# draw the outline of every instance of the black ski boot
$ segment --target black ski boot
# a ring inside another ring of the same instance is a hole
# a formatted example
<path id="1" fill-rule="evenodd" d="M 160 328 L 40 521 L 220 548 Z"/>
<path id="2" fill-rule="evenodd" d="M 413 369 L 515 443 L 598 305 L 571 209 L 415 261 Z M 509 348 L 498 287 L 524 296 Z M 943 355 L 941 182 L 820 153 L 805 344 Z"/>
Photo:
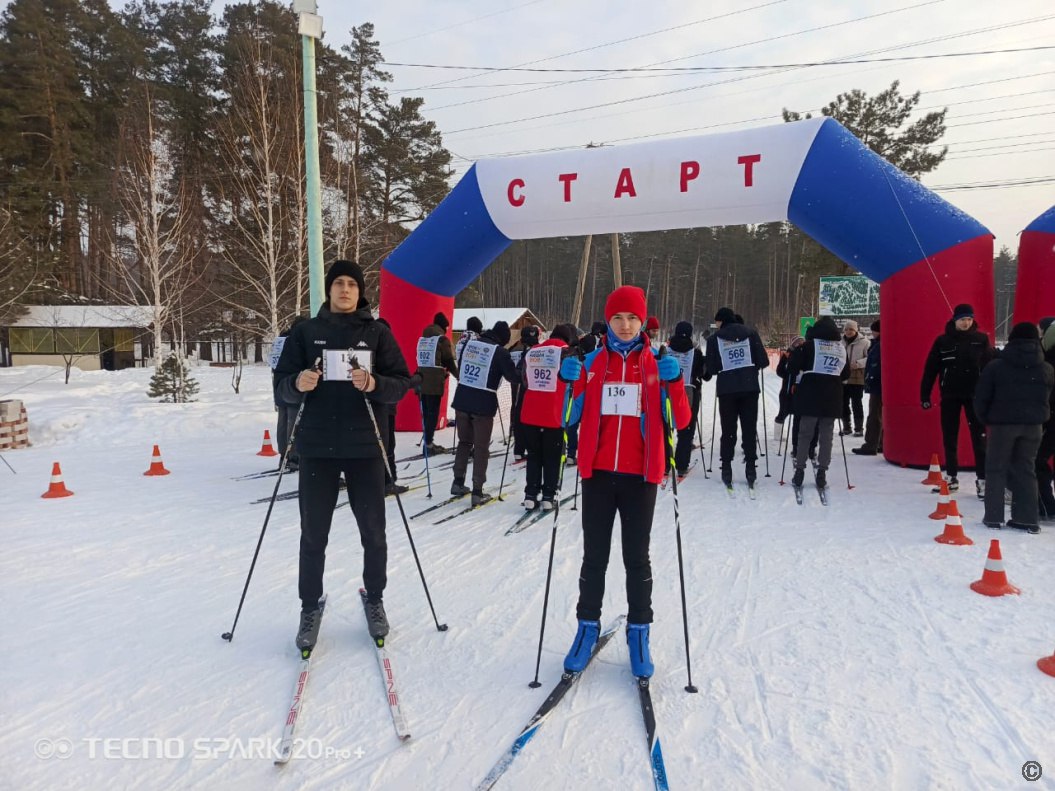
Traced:
<path id="1" fill-rule="evenodd" d="M 748 485 L 753 487 L 757 478 L 756 466 L 754 462 L 747 462 L 745 469 L 745 475 Z"/>
<path id="2" fill-rule="evenodd" d="M 721 467 L 721 479 L 724 485 L 728 487 L 732 485 L 732 473 L 731 464 L 727 463 L 723 463 Z"/>
<path id="3" fill-rule="evenodd" d="M 368 630 L 371 637 L 376 640 L 383 638 L 389 633 L 389 625 L 381 598 L 374 601 L 368 599 L 366 603 L 366 615 L 368 623 Z"/>
<path id="4" fill-rule="evenodd" d="M 804 469 L 796 469 L 793 475 L 792 482 L 793 487 L 802 487 L 804 480 Z"/>
<path id="5" fill-rule="evenodd" d="M 491 495 L 480 490 L 473 490 L 471 496 L 471 505 L 475 508 L 483 505 L 489 502 L 493 499 Z"/>
<path id="6" fill-rule="evenodd" d="M 301 610 L 300 622 L 295 642 L 297 648 L 303 652 L 310 652 L 316 644 L 321 623 L 322 608 L 317 607 L 310 610 Z"/>
<path id="7" fill-rule="evenodd" d="M 816 485 L 818 489 L 822 489 L 826 488 L 827 484 L 826 479 L 826 470 L 823 468 L 818 468 L 815 473 L 815 479 Z"/>
<path id="8" fill-rule="evenodd" d="M 470 493 L 470 489 L 464 485 L 464 479 L 459 479 L 455 478 L 452 484 L 450 492 L 452 496 L 463 496 Z"/>

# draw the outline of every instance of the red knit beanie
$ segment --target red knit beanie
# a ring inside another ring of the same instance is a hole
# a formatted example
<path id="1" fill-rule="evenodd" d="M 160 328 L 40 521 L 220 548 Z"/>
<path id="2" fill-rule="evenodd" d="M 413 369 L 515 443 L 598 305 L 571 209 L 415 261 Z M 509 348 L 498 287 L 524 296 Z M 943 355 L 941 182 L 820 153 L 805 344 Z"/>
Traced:
<path id="1" fill-rule="evenodd" d="M 660 326 L 658 318 L 654 316 L 649 316 L 646 323 L 646 327 L 646 331 L 659 330 Z"/>
<path id="2" fill-rule="evenodd" d="M 643 322 L 647 319 L 647 304 L 644 292 L 641 288 L 634 286 L 621 286 L 613 291 L 606 301 L 604 314 L 606 321 L 611 321 L 612 316 L 618 313 L 628 312 L 634 314 Z"/>

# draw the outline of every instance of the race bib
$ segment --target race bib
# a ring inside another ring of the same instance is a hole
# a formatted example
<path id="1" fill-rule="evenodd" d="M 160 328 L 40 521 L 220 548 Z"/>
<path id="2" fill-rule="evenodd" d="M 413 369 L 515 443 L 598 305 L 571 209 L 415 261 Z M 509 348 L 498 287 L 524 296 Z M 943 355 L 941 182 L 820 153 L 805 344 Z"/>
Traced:
<path id="1" fill-rule="evenodd" d="M 373 351 L 366 349 L 352 349 L 336 350 L 326 349 L 323 355 L 323 381 L 351 381 L 353 368 L 351 361 L 355 360 L 360 368 L 372 374 Z"/>
<path id="2" fill-rule="evenodd" d="M 635 384 L 614 382 L 602 384 L 602 394 L 601 415 L 627 416 L 636 417 L 640 415 L 640 384 Z"/>
<path id="3" fill-rule="evenodd" d="M 272 370 L 276 369 L 286 340 L 287 340 L 286 336 L 280 336 L 273 339 L 269 362 Z"/>
<path id="4" fill-rule="evenodd" d="M 535 347 L 526 353 L 526 381 L 529 391 L 556 392 L 558 385 L 558 375 L 561 359 L 561 348 L 553 346 Z"/>
<path id="5" fill-rule="evenodd" d="M 838 340 L 833 341 L 827 340 L 814 339 L 815 348 L 814 363 L 811 373 L 837 376 L 841 374 L 846 362 L 846 350 L 844 344 Z"/>
<path id="6" fill-rule="evenodd" d="M 418 367 L 437 367 L 437 353 L 440 336 L 435 336 L 431 337 L 421 337 L 418 342 L 416 353 Z"/>
<path id="7" fill-rule="evenodd" d="M 467 343 L 462 353 L 459 377 L 459 383 L 474 388 L 488 390 L 487 384 L 491 367 L 497 347 L 496 345 L 474 340 Z"/>
<path id="8" fill-rule="evenodd" d="M 728 342 L 718 337 L 719 356 L 722 363 L 722 369 L 720 373 L 752 366 L 750 346 L 750 338 L 735 342 Z"/>
<path id="9" fill-rule="evenodd" d="M 684 352 L 676 352 L 668 348 L 668 353 L 676 359 L 680 366 L 683 381 L 686 387 L 692 387 L 691 378 L 693 359 L 695 350 L 691 348 Z"/>
<path id="10" fill-rule="evenodd" d="M 524 354 L 523 350 L 510 351 L 510 356 L 515 367 L 519 364 Z"/>

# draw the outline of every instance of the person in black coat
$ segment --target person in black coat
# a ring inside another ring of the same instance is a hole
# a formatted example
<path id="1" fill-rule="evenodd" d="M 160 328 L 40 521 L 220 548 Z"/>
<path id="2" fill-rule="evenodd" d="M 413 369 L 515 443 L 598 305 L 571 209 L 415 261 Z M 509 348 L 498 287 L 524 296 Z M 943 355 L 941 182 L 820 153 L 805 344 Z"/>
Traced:
<path id="1" fill-rule="evenodd" d="M 1039 494 L 1040 517 L 1042 521 L 1055 521 L 1055 491 L 1053 491 L 1053 469 L 1052 464 L 1055 459 L 1055 388 L 1053 388 L 1049 401 L 1051 415 L 1044 428 L 1044 432 L 1035 462 Z M 1039 322 L 1042 335 L 1041 345 L 1047 362 L 1055 368 L 1055 318 L 1046 317 Z"/>
<path id="2" fill-rule="evenodd" d="M 796 383 L 794 393 L 794 408 L 801 434 L 795 453 L 795 470 L 792 481 L 794 486 L 802 486 L 811 443 L 803 439 L 818 434 L 817 465 L 815 475 L 818 488 L 826 487 L 826 475 L 831 459 L 835 422 L 842 414 L 844 403 L 843 387 L 851 372 L 846 350 L 838 328 L 831 317 L 823 316 L 807 332 L 806 341 L 788 374 Z"/>
<path id="3" fill-rule="evenodd" d="M 707 340 L 704 381 L 708 381 L 713 375 L 717 377 L 716 387 L 722 431 L 720 444 L 721 478 L 728 487 L 732 480 L 732 462 L 735 450 L 738 420 L 742 433 L 742 447 L 745 458 L 745 477 L 752 486 L 756 478 L 756 449 L 758 402 L 760 391 L 759 372 L 769 366 L 768 354 L 757 333 L 744 325 L 730 308 L 724 307 L 716 311 L 715 322 L 720 329 Z"/>
<path id="4" fill-rule="evenodd" d="M 1007 344 L 980 375 L 974 399 L 975 413 L 987 428 L 986 489 L 984 523 L 991 528 L 999 528 L 1003 525 L 1005 481 L 1012 494 L 1010 526 L 1036 533 L 1040 532 L 1038 516 L 1038 492 L 1034 464 L 1043 433 L 1043 426 L 1051 416 L 1049 400 L 1055 381 L 1055 370 L 1045 361 L 1036 325 L 1027 322 L 1014 325 Z"/>
<path id="5" fill-rule="evenodd" d="M 882 453 L 883 428 L 882 423 L 882 411 L 883 407 L 882 396 L 880 342 L 880 320 L 878 319 L 870 325 L 872 336 L 866 360 L 864 376 L 864 390 L 869 396 L 868 414 L 863 445 L 851 451 L 858 455 L 877 455 Z"/>
<path id="6" fill-rule="evenodd" d="M 299 466 L 299 460 L 295 448 L 291 448 L 287 451 L 291 432 L 299 405 L 287 404 L 278 394 L 278 378 L 275 373 L 281 354 L 282 348 L 291 331 L 300 323 L 308 319 L 303 316 L 295 316 L 288 328 L 283 331 L 274 342 L 271 360 L 273 394 L 277 415 L 276 438 L 280 457 L 286 460 L 286 473 L 296 472 Z"/>
<path id="7" fill-rule="evenodd" d="M 685 428 L 678 430 L 675 457 L 675 464 L 678 475 L 684 475 L 688 471 L 701 401 L 703 377 L 705 372 L 705 359 L 703 353 L 692 340 L 693 326 L 689 321 L 682 321 L 677 323 L 674 334 L 669 340 L 667 346 L 667 353 L 675 357 L 678 361 L 682 371 L 683 379 L 692 412 L 690 423 Z"/>
<path id="8" fill-rule="evenodd" d="M 493 498 L 483 492 L 489 458 L 494 419 L 498 409 L 497 388 L 503 378 L 512 383 L 520 383 L 519 374 L 505 346 L 509 343 L 511 335 L 508 323 L 499 320 L 491 330 L 483 332 L 479 338 L 467 342 L 460 353 L 459 382 L 453 399 L 458 440 L 453 469 L 454 477 L 451 489 L 451 495 L 469 495 L 470 489 L 464 484 L 470 455 L 473 459 L 472 506 L 482 505 Z"/>
<path id="9" fill-rule="evenodd" d="M 407 392 L 409 376 L 407 365 L 392 332 L 373 319 L 360 266 L 340 259 L 331 265 L 325 276 L 326 300 L 316 316 L 296 326 L 287 338 L 275 373 L 279 395 L 288 404 L 305 403 L 295 442 L 300 457 L 299 494 L 301 521 L 299 592 L 302 605 L 301 621 L 296 643 L 303 652 L 312 650 L 318 633 L 326 549 L 342 473 L 345 480 L 351 509 L 357 523 L 364 552 L 363 584 L 367 594 L 367 610 L 371 637 L 382 638 L 389 630 L 381 598 L 387 582 L 387 546 L 385 534 L 385 498 L 386 462 L 377 438 L 383 444 L 389 427 L 382 406 L 397 403 Z M 378 405 L 374 420 L 366 405 L 370 403 Z"/>
<path id="10" fill-rule="evenodd" d="M 796 336 L 791 342 L 788 347 L 780 352 L 780 358 L 777 365 L 776 374 L 782 381 L 779 396 L 779 410 L 773 421 L 778 425 L 783 424 L 788 415 L 792 414 L 792 392 L 794 381 L 788 375 L 789 362 L 793 352 L 805 343 L 805 339 L 801 336 Z"/>
<path id="11" fill-rule="evenodd" d="M 975 458 L 976 488 L 979 498 L 984 497 L 986 475 L 984 425 L 975 415 L 973 404 L 975 390 L 981 371 L 995 355 L 988 337 L 978 329 L 972 306 L 965 303 L 955 306 L 952 319 L 946 324 L 944 333 L 935 340 L 926 360 L 921 385 L 920 399 L 923 410 L 931 409 L 933 384 L 938 380 L 941 397 L 940 408 L 941 425 L 949 490 L 953 492 L 958 491 L 958 444 L 961 411 L 966 415 Z"/>
<path id="12" fill-rule="evenodd" d="M 510 419 L 510 431 L 512 435 L 514 445 L 513 450 L 514 462 L 523 462 L 526 455 L 525 435 L 520 426 L 520 414 L 525 391 L 519 382 L 523 379 L 525 367 L 524 362 L 525 353 L 540 342 L 539 328 L 533 325 L 527 325 L 521 329 L 519 342 L 510 349 L 510 356 L 520 375 L 520 379 L 510 385 L 512 394 L 512 407 Z"/>

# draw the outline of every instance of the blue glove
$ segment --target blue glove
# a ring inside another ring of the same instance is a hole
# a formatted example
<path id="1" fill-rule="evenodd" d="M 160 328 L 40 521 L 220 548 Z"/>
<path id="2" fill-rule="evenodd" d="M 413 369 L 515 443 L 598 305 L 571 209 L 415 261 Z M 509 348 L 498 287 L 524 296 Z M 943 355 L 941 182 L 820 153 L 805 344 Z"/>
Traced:
<path id="1" fill-rule="evenodd" d="M 559 373 L 560 378 L 566 382 L 572 382 L 576 381 L 581 377 L 584 366 L 577 356 L 569 356 L 562 361 Z"/>
<path id="2" fill-rule="evenodd" d="M 673 356 L 668 355 L 658 358 L 657 365 L 659 377 L 662 381 L 673 381 L 679 378 L 681 374 L 681 367 L 679 363 Z"/>

